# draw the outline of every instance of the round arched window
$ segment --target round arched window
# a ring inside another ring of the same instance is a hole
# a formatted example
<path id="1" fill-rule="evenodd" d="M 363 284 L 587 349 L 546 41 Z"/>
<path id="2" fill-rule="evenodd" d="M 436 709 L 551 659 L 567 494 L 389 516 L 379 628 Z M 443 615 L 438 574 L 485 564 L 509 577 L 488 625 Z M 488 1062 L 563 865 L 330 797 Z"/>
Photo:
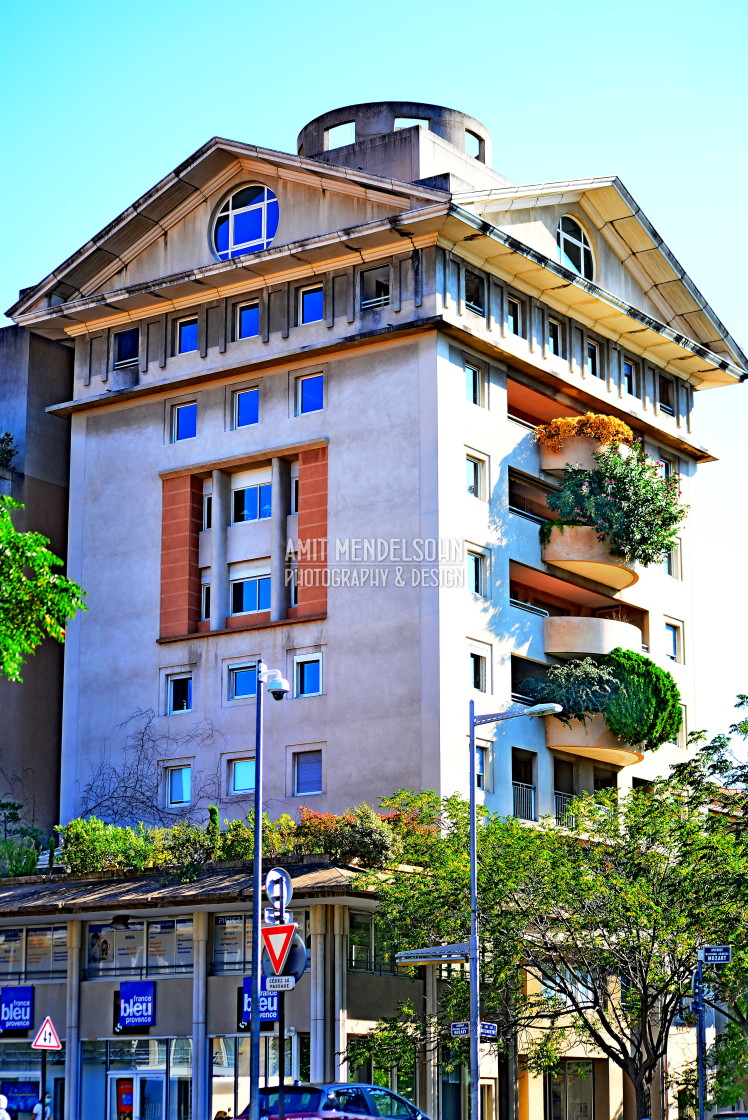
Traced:
<path id="1" fill-rule="evenodd" d="M 259 185 L 249 185 L 238 190 L 223 204 L 215 221 L 213 236 L 215 252 L 220 259 L 224 260 L 240 255 L 269 248 L 277 229 L 279 214 L 277 198 L 269 188 Z"/>
<path id="2" fill-rule="evenodd" d="M 579 223 L 569 215 L 564 215 L 560 220 L 557 230 L 557 241 L 560 263 L 585 278 L 591 281 L 594 277 L 594 263 L 591 247 L 587 237 Z"/>

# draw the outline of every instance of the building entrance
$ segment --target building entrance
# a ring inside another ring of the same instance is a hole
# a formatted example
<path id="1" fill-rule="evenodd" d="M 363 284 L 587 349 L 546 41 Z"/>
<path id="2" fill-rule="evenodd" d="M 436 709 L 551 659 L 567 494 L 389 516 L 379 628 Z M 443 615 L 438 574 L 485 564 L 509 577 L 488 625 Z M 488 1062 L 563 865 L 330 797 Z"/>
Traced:
<path id="1" fill-rule="evenodd" d="M 166 1120 L 165 1111 L 166 1088 L 165 1074 L 138 1072 L 134 1071 L 130 1073 L 118 1073 L 109 1077 L 109 1115 L 112 1120 Z"/>

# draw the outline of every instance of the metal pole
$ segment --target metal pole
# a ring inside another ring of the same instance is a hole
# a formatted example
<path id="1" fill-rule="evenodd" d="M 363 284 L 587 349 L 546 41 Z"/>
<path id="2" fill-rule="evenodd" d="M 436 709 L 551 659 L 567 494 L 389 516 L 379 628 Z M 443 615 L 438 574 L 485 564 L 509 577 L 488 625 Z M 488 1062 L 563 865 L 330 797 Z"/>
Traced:
<path id="1" fill-rule="evenodd" d="M 698 1076 L 698 1120 L 704 1120 L 705 1112 L 705 1087 L 704 1083 L 705 1077 L 704 1061 L 705 1053 L 705 1021 L 703 991 L 703 967 L 702 950 L 699 950 L 699 955 L 696 978 L 697 1006 L 697 1054 Z"/>
<path id="2" fill-rule="evenodd" d="M 43 1120 L 46 1111 L 45 1100 L 47 1080 L 47 1051 L 42 1048 L 41 1055 L 41 1088 L 40 1097 L 42 1104 L 42 1120 Z"/>
<path id="3" fill-rule="evenodd" d="M 261 962 L 260 939 L 262 890 L 262 758 L 263 736 L 263 685 L 260 678 L 266 666 L 258 660 L 256 668 L 256 709 L 255 768 L 252 898 L 251 975 L 250 1050 L 250 1120 L 260 1120 L 259 1082 L 260 1076 L 260 1016 Z"/>
<path id="4" fill-rule="evenodd" d="M 469 706 L 470 731 L 469 736 L 470 762 L 470 830 L 469 851 L 470 873 L 470 936 L 469 940 L 470 1044 L 470 1120 L 479 1120 L 480 1048 L 479 965 L 477 829 L 475 734 L 475 702 L 471 700 Z"/>
<path id="5" fill-rule="evenodd" d="M 286 1077 L 285 1062 L 285 993 L 281 990 L 278 994 L 279 1006 L 278 1031 L 279 1043 L 279 1067 L 278 1082 L 279 1086 L 278 1107 L 278 1120 L 284 1120 L 285 1116 L 285 1081 Z"/>

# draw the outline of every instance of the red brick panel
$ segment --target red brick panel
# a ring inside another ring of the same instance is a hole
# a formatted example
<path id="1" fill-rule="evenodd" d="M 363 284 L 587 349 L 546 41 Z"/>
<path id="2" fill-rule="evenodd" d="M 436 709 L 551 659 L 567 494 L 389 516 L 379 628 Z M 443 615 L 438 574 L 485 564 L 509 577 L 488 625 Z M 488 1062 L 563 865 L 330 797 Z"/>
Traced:
<path id="1" fill-rule="evenodd" d="M 161 583 L 160 637 L 170 637 L 197 631 L 201 613 L 201 590 L 199 564 L 199 534 L 202 523 L 202 503 L 203 487 L 202 480 L 195 476 L 186 475 L 163 480 Z"/>
<path id="2" fill-rule="evenodd" d="M 299 452 L 299 496 L 298 505 L 299 573 L 298 606 L 293 612 L 297 617 L 325 613 L 327 609 L 327 588 L 325 582 L 327 569 L 328 449 L 325 447 Z"/>

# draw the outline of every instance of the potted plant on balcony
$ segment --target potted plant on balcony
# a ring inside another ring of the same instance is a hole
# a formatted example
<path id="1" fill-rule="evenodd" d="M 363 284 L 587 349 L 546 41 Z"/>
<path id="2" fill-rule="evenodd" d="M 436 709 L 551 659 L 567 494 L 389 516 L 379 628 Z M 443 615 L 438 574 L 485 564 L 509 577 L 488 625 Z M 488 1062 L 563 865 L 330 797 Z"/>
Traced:
<path id="1" fill-rule="evenodd" d="M 594 530 L 599 541 L 605 541 L 611 556 L 621 558 L 626 564 L 638 563 L 644 566 L 661 563 L 667 553 L 675 547 L 679 527 L 689 508 L 681 502 L 678 474 L 662 477 L 653 458 L 645 453 L 637 440 L 626 457 L 622 457 L 614 445 L 603 446 L 593 454 L 597 469 L 590 471 L 567 466 L 559 490 L 547 498 L 548 507 L 558 515 L 558 520 L 546 522 L 541 528 L 541 542 L 547 545 L 554 530 L 562 532 L 565 526 L 585 526 Z"/>
<path id="2" fill-rule="evenodd" d="M 633 443 L 634 437 L 632 430 L 623 420 L 603 414 L 588 413 L 584 415 L 558 418 L 535 429 L 535 434 L 540 446 L 541 466 L 546 471 L 561 473 L 569 464 L 588 470 L 594 469 L 593 453 L 602 446 L 625 447 Z"/>

